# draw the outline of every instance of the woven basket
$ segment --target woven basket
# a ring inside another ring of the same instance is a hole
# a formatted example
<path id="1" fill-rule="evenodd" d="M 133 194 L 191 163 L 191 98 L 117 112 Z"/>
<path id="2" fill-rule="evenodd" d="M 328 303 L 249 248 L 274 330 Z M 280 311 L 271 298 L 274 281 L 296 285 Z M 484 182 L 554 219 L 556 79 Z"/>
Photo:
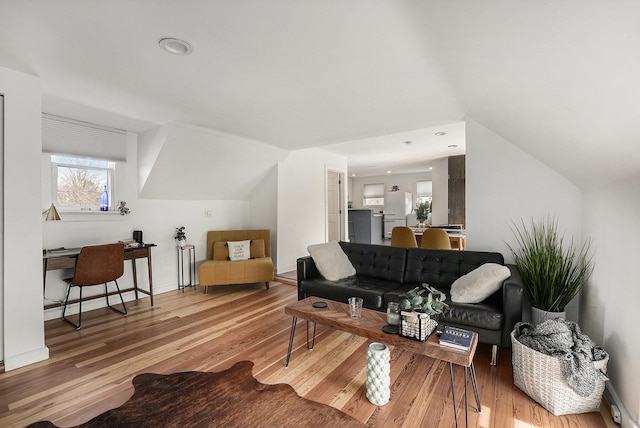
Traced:
<path id="1" fill-rule="evenodd" d="M 399 335 L 424 342 L 437 327 L 438 325 L 437 315 L 429 315 L 425 313 L 410 311 L 401 311 L 401 321 L 399 327 Z"/>
<path id="2" fill-rule="evenodd" d="M 557 416 L 561 415 L 594 412 L 599 411 L 605 385 L 605 381 L 601 379 L 597 380 L 593 393 L 588 397 L 583 397 L 577 394 L 567 383 L 557 358 L 540 353 L 520 343 L 511 331 L 513 376 L 515 385 L 550 412 Z M 609 357 L 607 355 L 604 360 L 594 361 L 594 367 L 605 373 Z"/>

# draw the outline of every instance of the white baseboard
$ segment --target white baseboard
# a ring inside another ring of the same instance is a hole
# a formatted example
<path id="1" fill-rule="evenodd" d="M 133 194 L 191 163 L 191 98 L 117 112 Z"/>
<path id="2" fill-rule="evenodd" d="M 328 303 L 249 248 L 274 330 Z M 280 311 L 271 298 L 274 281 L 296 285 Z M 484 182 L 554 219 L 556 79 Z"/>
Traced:
<path id="1" fill-rule="evenodd" d="M 49 348 L 45 346 L 19 354 L 9 356 L 5 356 L 4 365 L 5 371 L 9 371 L 31 364 L 48 359 L 49 357 Z"/>
<path id="2" fill-rule="evenodd" d="M 277 274 L 281 274 L 289 272 L 296 271 L 297 269 L 297 265 L 288 265 L 284 266 L 279 266 L 277 269 L 276 275 Z"/>
<path id="3" fill-rule="evenodd" d="M 604 394 L 605 398 L 610 405 L 616 405 L 621 413 L 621 428 L 640 428 L 640 426 L 637 421 L 634 420 L 620 399 L 612 385 L 607 380 Z"/>

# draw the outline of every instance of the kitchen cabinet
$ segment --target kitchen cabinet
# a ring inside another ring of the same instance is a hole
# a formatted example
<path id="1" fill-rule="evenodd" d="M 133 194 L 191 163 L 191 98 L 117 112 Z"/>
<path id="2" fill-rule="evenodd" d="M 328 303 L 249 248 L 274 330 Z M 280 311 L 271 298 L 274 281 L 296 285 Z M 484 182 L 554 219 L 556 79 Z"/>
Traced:
<path id="1" fill-rule="evenodd" d="M 382 237 L 383 231 L 382 222 L 383 216 L 370 209 L 349 209 L 348 215 L 349 242 L 372 244 L 382 244 Z"/>

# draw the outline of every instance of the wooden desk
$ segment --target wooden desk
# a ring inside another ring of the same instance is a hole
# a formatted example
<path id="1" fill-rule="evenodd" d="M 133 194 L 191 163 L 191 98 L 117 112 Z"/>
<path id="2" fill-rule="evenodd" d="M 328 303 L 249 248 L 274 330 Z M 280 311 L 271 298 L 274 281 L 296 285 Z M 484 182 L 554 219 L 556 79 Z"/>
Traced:
<path id="1" fill-rule="evenodd" d="M 144 244 L 143 246 L 135 248 L 125 248 L 124 253 L 124 260 L 131 260 L 134 286 L 126 289 L 122 289 L 121 292 L 134 291 L 136 300 L 139 292 L 149 295 L 151 306 L 153 306 L 152 267 L 151 248 L 157 246 L 154 244 Z M 75 268 L 76 261 L 81 248 L 72 248 L 61 251 L 54 251 L 48 250 L 43 253 L 43 294 L 46 286 L 46 272 L 54 270 Z M 136 260 L 147 258 L 149 282 L 149 290 L 138 288 L 137 279 Z M 82 300 L 90 300 L 94 298 L 100 298 L 105 295 L 101 294 L 96 296 L 87 297 Z M 53 304 L 49 305 L 45 305 L 45 309 L 53 308 L 61 305 L 59 304 Z M 77 303 L 77 299 L 69 302 L 70 303 Z M 108 294 L 116 294 L 116 292 L 112 292 Z"/>

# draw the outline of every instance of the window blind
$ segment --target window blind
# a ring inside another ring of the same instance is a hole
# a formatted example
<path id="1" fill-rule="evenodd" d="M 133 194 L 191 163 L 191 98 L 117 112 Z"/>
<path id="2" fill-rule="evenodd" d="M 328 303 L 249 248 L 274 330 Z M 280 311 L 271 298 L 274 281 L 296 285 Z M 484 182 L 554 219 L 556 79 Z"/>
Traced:
<path id="1" fill-rule="evenodd" d="M 371 198 L 384 197 L 384 184 L 364 184 L 363 187 L 363 196 L 366 198 Z"/>
<path id="2" fill-rule="evenodd" d="M 42 149 L 45 153 L 70 155 L 115 161 L 126 161 L 126 131 L 114 129 L 47 114 L 42 115 Z"/>
<path id="3" fill-rule="evenodd" d="M 432 181 L 417 181 L 417 195 L 420 196 L 430 196 L 432 193 Z"/>

